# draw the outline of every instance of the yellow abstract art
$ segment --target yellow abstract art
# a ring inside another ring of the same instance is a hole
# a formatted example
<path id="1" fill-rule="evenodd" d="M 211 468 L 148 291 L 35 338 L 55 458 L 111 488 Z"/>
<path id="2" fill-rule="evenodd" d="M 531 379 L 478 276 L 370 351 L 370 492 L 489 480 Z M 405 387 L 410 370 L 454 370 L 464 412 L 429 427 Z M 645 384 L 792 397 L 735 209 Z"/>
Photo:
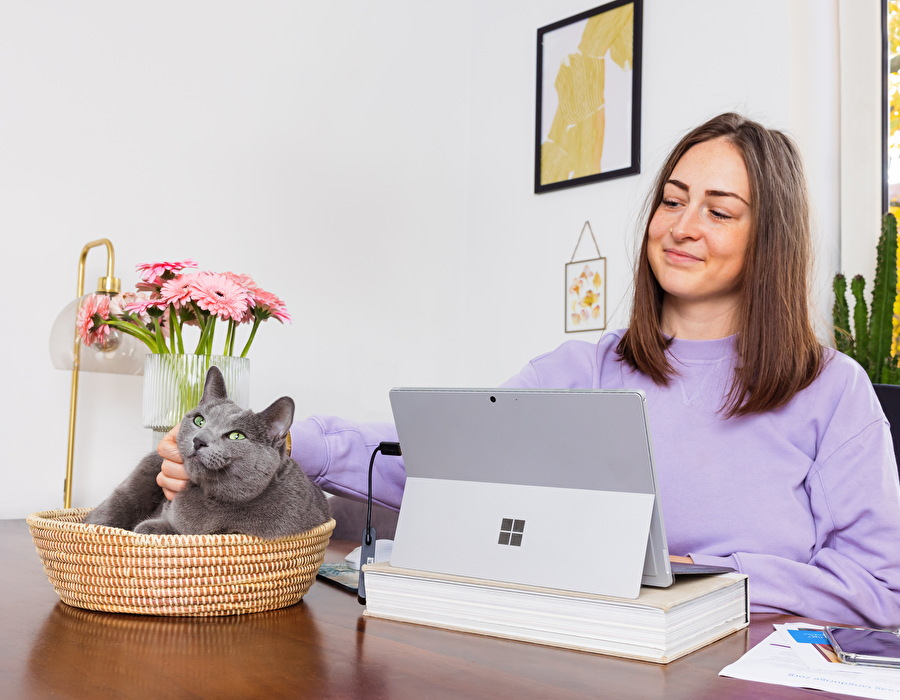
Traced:
<path id="1" fill-rule="evenodd" d="M 540 142 L 539 185 L 545 185 L 598 175 L 604 172 L 604 146 L 609 140 L 608 125 L 611 100 L 618 100 L 620 109 L 632 110 L 631 95 L 620 93 L 608 94 L 608 62 L 612 62 L 621 71 L 630 72 L 634 71 L 635 1 L 602 11 L 584 20 L 580 40 L 558 65 L 553 85 L 556 96 L 556 109 L 546 135 Z M 554 69 L 545 62 L 544 71 Z M 612 164 L 615 169 L 622 164 Z"/>

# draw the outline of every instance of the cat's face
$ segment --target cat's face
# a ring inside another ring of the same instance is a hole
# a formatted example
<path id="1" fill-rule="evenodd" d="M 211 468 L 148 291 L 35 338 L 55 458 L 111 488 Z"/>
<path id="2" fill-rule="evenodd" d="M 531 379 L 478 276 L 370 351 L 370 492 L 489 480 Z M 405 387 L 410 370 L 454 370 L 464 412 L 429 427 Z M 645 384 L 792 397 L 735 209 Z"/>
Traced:
<path id="1" fill-rule="evenodd" d="M 290 398 L 284 396 L 260 413 L 242 409 L 227 399 L 223 380 L 217 368 L 213 367 L 209 372 L 201 404 L 186 415 L 179 428 L 178 443 L 189 478 L 212 498 L 230 502 L 238 502 L 252 499 L 264 490 L 278 470 L 284 457 L 284 442 L 293 417 L 294 405 Z"/>

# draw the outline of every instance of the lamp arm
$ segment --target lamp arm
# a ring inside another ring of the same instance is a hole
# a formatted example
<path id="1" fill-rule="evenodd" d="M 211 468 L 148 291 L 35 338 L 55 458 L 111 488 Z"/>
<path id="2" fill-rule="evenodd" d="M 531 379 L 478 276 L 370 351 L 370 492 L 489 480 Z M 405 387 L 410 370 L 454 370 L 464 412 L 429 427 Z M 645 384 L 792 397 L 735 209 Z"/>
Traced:
<path id="1" fill-rule="evenodd" d="M 73 323 L 74 342 L 73 349 L 73 359 L 68 438 L 67 447 L 67 459 L 64 486 L 64 508 L 71 508 L 72 479 L 74 459 L 75 428 L 76 420 L 78 388 L 81 352 L 81 342 Z M 98 292 L 113 294 L 120 292 L 120 280 L 114 277 L 114 250 L 111 242 L 105 238 L 101 238 L 86 244 L 82 249 L 79 260 L 77 290 L 76 298 L 80 299 L 84 294 L 84 281 L 86 260 L 88 253 L 91 249 L 102 245 L 106 247 L 107 253 L 107 277 L 101 277 L 98 282 Z"/>
<path id="2" fill-rule="evenodd" d="M 78 282 L 77 297 L 80 298 L 84 293 L 84 280 L 86 259 L 89 251 L 93 248 L 102 245 L 106 246 L 107 254 L 107 276 L 99 278 L 97 291 L 100 293 L 108 293 L 115 294 L 120 291 L 120 280 L 116 278 L 114 272 L 115 254 L 112 244 L 109 239 L 101 238 L 86 244 L 83 248 L 80 255 L 78 273 Z"/>

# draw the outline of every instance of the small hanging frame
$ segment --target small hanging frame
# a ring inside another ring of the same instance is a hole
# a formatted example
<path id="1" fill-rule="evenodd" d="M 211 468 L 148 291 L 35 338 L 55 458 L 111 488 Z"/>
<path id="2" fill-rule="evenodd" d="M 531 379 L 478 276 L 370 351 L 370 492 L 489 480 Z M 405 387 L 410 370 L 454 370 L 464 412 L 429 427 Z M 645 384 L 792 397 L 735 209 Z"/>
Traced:
<path id="1" fill-rule="evenodd" d="M 565 265 L 565 333 L 601 330 L 606 329 L 606 258 L 602 257 L 591 227 L 589 221 L 586 221 L 579 236 L 570 262 Z M 585 231 L 589 233 L 597 257 L 576 260 Z"/>

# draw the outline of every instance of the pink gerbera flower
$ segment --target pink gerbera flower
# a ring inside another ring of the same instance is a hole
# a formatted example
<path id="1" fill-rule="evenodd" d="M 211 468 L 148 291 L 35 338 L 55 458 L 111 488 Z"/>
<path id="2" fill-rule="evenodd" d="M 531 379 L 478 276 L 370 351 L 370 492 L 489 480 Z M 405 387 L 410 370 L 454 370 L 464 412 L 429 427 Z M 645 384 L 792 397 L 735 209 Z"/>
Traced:
<path id="1" fill-rule="evenodd" d="M 138 291 L 148 293 L 156 297 L 158 297 L 161 286 L 166 282 L 162 277 L 158 277 L 150 281 L 138 281 L 135 286 Z"/>
<path id="2" fill-rule="evenodd" d="M 271 317 L 283 323 L 291 321 L 291 317 L 287 310 L 285 303 L 278 297 L 274 294 L 258 288 L 255 288 L 252 293 L 254 309 L 253 314 L 264 320 Z"/>
<path id="3" fill-rule="evenodd" d="M 133 303 L 138 299 L 138 295 L 133 292 L 122 292 L 111 297 L 110 296 L 109 311 L 110 315 L 117 316 L 125 312 L 125 307 L 129 304 Z"/>
<path id="4" fill-rule="evenodd" d="M 248 275 L 236 273 L 229 271 L 223 274 L 248 292 L 248 305 L 244 313 L 240 319 L 236 319 L 241 323 L 250 323 L 253 319 L 253 307 L 255 303 L 254 294 L 257 288 L 254 279 Z"/>
<path id="5" fill-rule="evenodd" d="M 204 273 L 191 273 L 180 275 L 170 280 L 165 281 L 160 290 L 159 295 L 161 304 L 170 304 L 177 308 L 181 308 L 189 304 L 192 299 L 195 284 Z"/>
<path id="6" fill-rule="evenodd" d="M 84 299 L 79 308 L 76 320 L 76 328 L 80 338 L 85 345 L 103 344 L 109 335 L 111 329 L 103 322 L 109 318 L 110 310 L 110 297 L 104 294 L 93 294 Z"/>
<path id="7" fill-rule="evenodd" d="M 250 305 L 250 295 L 249 291 L 224 274 L 212 273 L 198 276 L 193 285 L 192 298 L 200 308 L 224 320 L 241 321 Z"/>
<path id="8" fill-rule="evenodd" d="M 149 309 L 165 309 L 166 305 L 159 300 L 142 295 L 130 303 L 126 304 L 124 308 L 125 312 L 137 314 L 143 319 L 146 315 Z"/>
<path id="9" fill-rule="evenodd" d="M 167 273 L 175 273 L 187 268 L 192 268 L 197 267 L 197 263 L 192 259 L 185 259 L 187 260 L 172 262 L 161 262 L 141 264 L 136 266 L 136 270 L 141 273 L 141 278 L 143 282 L 148 283 L 152 282 L 156 284 L 159 278 L 170 279 L 172 275 Z"/>
<path id="10" fill-rule="evenodd" d="M 253 279 L 249 275 L 231 272 L 225 272 L 224 275 L 239 285 L 249 291 L 252 291 L 256 288 L 256 284 Z"/>

